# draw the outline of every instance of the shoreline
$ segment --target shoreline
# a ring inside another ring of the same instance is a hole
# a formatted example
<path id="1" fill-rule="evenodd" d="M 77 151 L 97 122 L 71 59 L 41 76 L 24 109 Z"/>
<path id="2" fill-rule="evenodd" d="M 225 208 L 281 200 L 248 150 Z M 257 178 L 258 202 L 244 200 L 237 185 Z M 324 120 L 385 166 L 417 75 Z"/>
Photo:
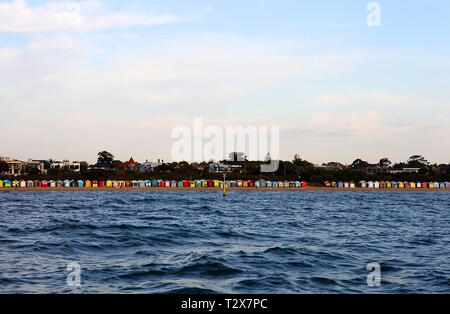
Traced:
<path id="1" fill-rule="evenodd" d="M 30 188 L 22 187 L 0 187 L 0 192 L 53 192 L 57 191 L 61 192 L 66 191 L 66 192 L 83 191 L 109 191 L 113 192 L 115 191 L 119 192 L 128 191 L 206 191 L 222 191 L 222 188 L 214 187 L 197 187 L 185 188 L 179 187 L 175 188 L 159 187 L 130 187 L 122 188 L 100 187 L 48 187 L 44 188 L 34 187 Z M 274 188 L 236 187 L 227 188 L 227 191 L 308 191 L 381 191 L 386 192 L 390 191 L 407 192 L 450 192 L 450 188 L 379 188 L 341 188 L 319 187 L 314 187 L 311 186 L 307 187 Z"/>

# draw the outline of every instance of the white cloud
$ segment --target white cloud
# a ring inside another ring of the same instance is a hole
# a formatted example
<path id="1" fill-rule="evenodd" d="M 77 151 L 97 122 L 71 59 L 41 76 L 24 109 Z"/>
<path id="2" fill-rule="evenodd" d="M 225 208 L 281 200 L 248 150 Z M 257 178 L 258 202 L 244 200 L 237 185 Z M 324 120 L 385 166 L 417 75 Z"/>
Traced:
<path id="1" fill-rule="evenodd" d="M 153 15 L 145 14 L 134 11 L 126 12 L 106 12 L 102 9 L 102 3 L 97 1 L 90 0 L 78 2 L 70 1 L 59 2 L 51 1 L 37 7 L 31 7 L 23 0 L 13 0 L 10 2 L 0 3 L 0 32 L 27 33 L 52 32 L 83 32 L 108 29 L 111 28 L 122 28 L 136 26 L 150 26 L 169 23 L 180 22 L 182 19 L 171 14 Z"/>

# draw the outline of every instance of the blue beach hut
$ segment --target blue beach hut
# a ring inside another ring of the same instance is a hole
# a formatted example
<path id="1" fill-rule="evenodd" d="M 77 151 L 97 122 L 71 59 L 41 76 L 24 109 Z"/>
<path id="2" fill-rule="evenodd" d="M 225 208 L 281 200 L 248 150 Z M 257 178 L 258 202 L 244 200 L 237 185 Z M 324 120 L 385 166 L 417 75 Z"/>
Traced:
<path id="1" fill-rule="evenodd" d="M 152 184 L 151 180 L 146 180 L 145 183 L 146 188 L 147 187 L 151 187 L 152 185 Z"/>
<path id="2" fill-rule="evenodd" d="M 3 186 L 6 187 L 11 187 L 12 186 L 12 182 L 10 180 L 7 180 L 3 181 Z"/>
<path id="3" fill-rule="evenodd" d="M 341 181 L 339 181 L 338 184 L 338 188 L 343 188 L 344 187 L 344 183 Z"/>
<path id="4" fill-rule="evenodd" d="M 84 187 L 84 183 L 83 180 L 79 180 L 77 181 L 78 187 Z"/>

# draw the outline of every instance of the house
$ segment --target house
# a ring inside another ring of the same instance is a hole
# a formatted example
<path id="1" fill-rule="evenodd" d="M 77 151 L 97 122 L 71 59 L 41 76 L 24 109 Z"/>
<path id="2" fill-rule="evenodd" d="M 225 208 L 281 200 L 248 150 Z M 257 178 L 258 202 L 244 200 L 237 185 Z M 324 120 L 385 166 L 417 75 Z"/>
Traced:
<path id="1" fill-rule="evenodd" d="M 51 163 L 50 165 L 50 169 L 59 170 L 63 170 L 73 172 L 80 172 L 81 170 L 81 162 L 76 162 L 78 161 L 71 162 L 68 160 L 64 160 L 62 161 L 56 161 Z"/>
<path id="2" fill-rule="evenodd" d="M 139 169 L 139 165 L 135 162 L 133 158 L 131 157 L 128 162 L 123 163 L 119 165 L 117 169 L 118 173 L 123 174 L 127 173 L 128 172 L 137 172 Z"/>
<path id="3" fill-rule="evenodd" d="M 142 173 L 154 172 L 154 169 L 164 164 L 164 160 L 157 159 L 159 160 L 156 162 L 151 162 L 147 160 L 139 167 L 139 172 Z"/>
<path id="4" fill-rule="evenodd" d="M 241 170 L 242 166 L 240 165 L 236 165 L 220 163 L 213 163 L 209 164 L 209 172 L 211 173 L 215 173 L 232 172 L 235 170 Z"/>

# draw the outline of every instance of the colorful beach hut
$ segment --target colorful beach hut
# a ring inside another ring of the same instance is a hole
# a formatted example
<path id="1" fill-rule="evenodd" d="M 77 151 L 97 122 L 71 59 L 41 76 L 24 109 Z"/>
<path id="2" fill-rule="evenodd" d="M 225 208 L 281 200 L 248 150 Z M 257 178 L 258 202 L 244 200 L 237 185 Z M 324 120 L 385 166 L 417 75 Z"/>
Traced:
<path id="1" fill-rule="evenodd" d="M 30 181 L 27 181 L 27 187 L 29 188 L 33 188 L 34 186 L 34 182 L 32 180 L 28 180 Z"/>
<path id="2" fill-rule="evenodd" d="M 4 180 L 3 183 L 3 187 L 11 187 L 12 186 L 12 182 L 9 180 Z"/>
<path id="3" fill-rule="evenodd" d="M 308 186 L 308 183 L 306 181 L 302 181 L 304 182 L 301 182 L 301 187 L 304 188 Z"/>
<path id="4" fill-rule="evenodd" d="M 410 188 L 415 189 L 416 187 L 416 183 L 414 182 L 410 182 Z"/>
<path id="5" fill-rule="evenodd" d="M 367 184 L 368 188 L 374 188 L 374 182 L 373 181 L 369 181 Z"/>
<path id="6" fill-rule="evenodd" d="M 51 188 L 55 188 L 57 186 L 57 182 L 53 180 L 50 180 L 49 183 L 49 187 Z"/>
<path id="7" fill-rule="evenodd" d="M 3 182 L 4 181 L 0 180 L 0 188 L 3 187 Z"/>
<path id="8" fill-rule="evenodd" d="M 75 188 L 75 187 L 79 186 L 78 185 L 77 181 L 74 180 L 70 182 L 70 186 Z"/>
<path id="9" fill-rule="evenodd" d="M 343 188 L 344 187 L 344 183 L 341 181 L 339 181 L 338 184 L 338 188 Z"/>
<path id="10" fill-rule="evenodd" d="M 349 182 L 344 182 L 344 188 L 349 188 L 350 184 L 349 186 Z"/>
<path id="11" fill-rule="evenodd" d="M 84 187 L 84 181 L 83 180 L 79 180 L 77 181 L 78 187 Z"/>
<path id="12" fill-rule="evenodd" d="M 41 181 L 37 180 L 35 180 L 34 183 L 34 187 L 41 187 Z"/>
<path id="13" fill-rule="evenodd" d="M 66 180 L 63 182 L 65 188 L 66 187 L 70 187 L 71 183 L 71 181 L 67 180 Z"/>
<path id="14" fill-rule="evenodd" d="M 440 188 L 440 186 L 439 182 L 435 182 L 434 184 L 434 188 Z"/>
<path id="15" fill-rule="evenodd" d="M 422 183 L 421 182 L 417 182 L 416 184 L 416 188 L 422 188 Z"/>
<path id="16" fill-rule="evenodd" d="M 367 182 L 365 181 L 360 181 L 359 184 L 360 187 L 363 188 L 367 188 Z"/>
<path id="17" fill-rule="evenodd" d="M 47 188 L 49 186 L 49 182 L 47 180 L 43 180 L 42 182 L 41 180 L 41 187 Z"/>
<path id="18" fill-rule="evenodd" d="M 351 189 L 355 189 L 356 188 L 356 184 L 354 182 L 350 182 L 350 187 Z"/>
<path id="19" fill-rule="evenodd" d="M 85 187 L 90 187 L 88 188 L 92 187 L 92 182 L 90 180 L 86 180 L 85 183 Z"/>
<path id="20" fill-rule="evenodd" d="M 111 180 L 107 180 L 106 183 L 106 187 L 111 188 L 113 187 L 113 181 Z"/>
<path id="21" fill-rule="evenodd" d="M 98 181 L 92 181 L 92 186 L 93 188 L 97 188 L 98 186 Z"/>
<path id="22" fill-rule="evenodd" d="M 440 182 L 440 188 L 441 188 L 445 189 L 446 187 L 446 183 L 442 182 L 441 184 Z"/>

